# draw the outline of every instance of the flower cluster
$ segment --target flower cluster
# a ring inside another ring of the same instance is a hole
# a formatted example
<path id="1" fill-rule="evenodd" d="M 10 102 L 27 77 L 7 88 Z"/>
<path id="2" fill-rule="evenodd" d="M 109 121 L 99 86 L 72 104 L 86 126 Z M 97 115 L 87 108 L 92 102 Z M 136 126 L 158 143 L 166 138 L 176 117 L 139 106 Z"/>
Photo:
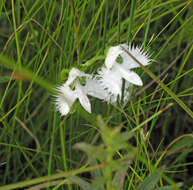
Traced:
<path id="1" fill-rule="evenodd" d="M 141 66 L 127 53 L 127 51 L 140 62 L 144 67 L 150 63 L 150 56 L 140 47 L 133 47 L 130 45 L 123 44 L 109 48 L 105 61 L 105 65 L 98 69 L 97 74 L 87 74 L 73 67 L 69 73 L 68 80 L 61 86 L 57 88 L 58 94 L 56 98 L 56 106 L 59 111 L 62 115 L 66 115 L 69 113 L 70 109 L 74 102 L 78 99 L 83 107 L 87 112 L 91 113 L 91 105 L 88 96 L 92 96 L 107 102 L 115 104 L 118 98 L 122 97 L 122 93 L 123 79 L 125 80 L 125 88 L 123 97 L 124 102 L 128 101 L 129 95 L 128 89 L 132 84 L 140 86 L 144 85 L 141 79 L 132 69 L 136 68 Z"/>

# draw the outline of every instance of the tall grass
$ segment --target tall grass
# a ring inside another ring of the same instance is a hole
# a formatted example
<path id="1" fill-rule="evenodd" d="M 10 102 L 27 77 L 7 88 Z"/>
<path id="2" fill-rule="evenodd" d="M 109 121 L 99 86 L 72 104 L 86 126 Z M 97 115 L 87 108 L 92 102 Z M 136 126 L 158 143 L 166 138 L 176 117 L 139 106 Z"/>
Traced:
<path id="1" fill-rule="evenodd" d="M 87 0 L 83 1 L 65 0 L 57 1 L 53 0 L 35 1 L 13 0 L 9 1 L 1 0 L 0 5 L 0 100 L 0 189 L 65 189 L 72 190 L 76 189 L 93 190 L 134 189 L 138 190 L 143 189 L 151 190 L 193 189 L 193 153 L 193 116 L 192 112 L 193 98 L 193 66 L 192 62 L 193 56 L 193 5 L 192 0 L 173 0 L 163 1 L 147 0 L 129 1 L 123 0 L 107 1 Z M 89 73 L 93 72 L 104 63 L 105 53 L 108 47 L 129 42 L 142 45 L 152 56 L 152 64 L 145 68 L 136 69 L 143 81 L 144 87 L 132 87 L 128 104 L 118 106 L 107 104 L 96 99 L 92 98 L 92 114 L 88 114 L 76 101 L 71 113 L 62 118 L 56 110 L 54 103 L 54 88 L 66 80 L 70 69 L 76 67 Z"/>

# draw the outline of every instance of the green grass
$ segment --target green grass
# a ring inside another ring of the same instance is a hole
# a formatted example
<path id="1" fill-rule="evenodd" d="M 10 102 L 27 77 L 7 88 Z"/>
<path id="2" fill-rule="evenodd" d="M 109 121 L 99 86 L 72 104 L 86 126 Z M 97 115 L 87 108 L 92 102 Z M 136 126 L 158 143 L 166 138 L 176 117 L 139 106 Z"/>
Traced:
<path id="1" fill-rule="evenodd" d="M 164 1 L 146 0 L 128 1 L 124 0 L 106 1 L 87 0 L 83 1 L 66 0 L 56 1 L 52 0 L 36 1 L 13 0 L 9 1 L 1 0 L 0 5 L 0 125 L 0 189 L 45 189 L 92 190 L 103 189 L 112 190 L 116 189 L 133 190 L 147 189 L 151 190 L 193 189 L 193 113 L 193 66 L 192 62 L 193 58 L 193 4 L 192 0 L 172 0 Z M 147 67 L 136 70 L 143 80 L 144 87 L 135 87 L 131 89 L 130 101 L 124 106 L 112 106 L 91 97 L 92 109 L 92 114 L 86 113 L 78 102 L 73 106 L 75 111 L 62 118 L 55 108 L 54 101 L 55 87 L 59 85 L 66 80 L 70 69 L 75 66 L 89 73 L 94 71 L 104 63 L 105 53 L 108 47 L 129 42 L 143 45 L 152 56 L 152 64 Z M 153 80 L 153 84 L 149 85 Z"/>

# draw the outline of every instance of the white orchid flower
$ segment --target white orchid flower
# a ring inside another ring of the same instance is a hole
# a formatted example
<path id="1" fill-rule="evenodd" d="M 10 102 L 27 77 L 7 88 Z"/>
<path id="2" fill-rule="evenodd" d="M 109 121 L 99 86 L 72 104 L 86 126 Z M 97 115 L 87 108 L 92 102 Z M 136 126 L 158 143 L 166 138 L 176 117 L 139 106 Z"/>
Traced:
<path id="1" fill-rule="evenodd" d="M 59 92 L 56 99 L 56 106 L 57 108 L 61 114 L 62 115 L 67 115 L 69 112 L 72 105 L 76 100 L 77 99 L 79 99 L 80 103 L 87 112 L 91 113 L 91 105 L 89 100 L 87 96 L 87 91 L 86 93 L 85 89 L 80 83 L 78 79 L 82 77 L 88 77 L 89 75 L 82 72 L 77 69 L 73 68 L 72 68 L 69 74 L 68 80 L 61 86 L 57 88 L 58 92 Z M 71 89 L 71 85 L 72 87 L 74 89 Z"/>
<path id="2" fill-rule="evenodd" d="M 105 60 L 105 64 L 106 68 L 104 67 L 101 68 L 98 73 L 99 77 L 99 80 L 104 89 L 111 95 L 112 99 L 110 99 L 110 102 L 115 103 L 118 96 L 121 97 L 122 89 L 122 79 L 125 79 L 126 83 L 125 82 L 125 87 L 127 88 L 132 84 L 140 86 L 144 85 L 140 77 L 133 71 L 130 70 L 137 67 L 139 67 L 139 64 L 132 59 L 123 49 L 123 48 L 131 53 L 135 58 L 141 62 L 144 66 L 149 64 L 150 60 L 148 54 L 144 52 L 142 48 L 138 48 L 138 47 L 134 48 L 125 44 L 120 44 L 122 45 L 112 47 L 109 49 Z M 123 94 L 128 96 L 128 91 Z"/>
<path id="3" fill-rule="evenodd" d="M 150 60 L 147 53 L 142 50 L 144 49 L 138 47 L 134 48 L 125 44 L 120 44 L 122 45 L 111 47 L 109 50 L 107 54 L 107 56 L 105 60 L 105 65 L 109 70 L 115 68 L 116 71 L 119 72 L 120 76 L 130 83 L 141 86 L 143 85 L 141 78 L 134 72 L 129 70 L 137 67 L 139 67 L 139 64 L 128 55 L 123 49 L 123 48 L 131 53 L 137 60 L 141 62 L 144 66 L 149 64 L 150 62 Z M 120 62 L 118 62 L 118 59 L 120 55 Z"/>

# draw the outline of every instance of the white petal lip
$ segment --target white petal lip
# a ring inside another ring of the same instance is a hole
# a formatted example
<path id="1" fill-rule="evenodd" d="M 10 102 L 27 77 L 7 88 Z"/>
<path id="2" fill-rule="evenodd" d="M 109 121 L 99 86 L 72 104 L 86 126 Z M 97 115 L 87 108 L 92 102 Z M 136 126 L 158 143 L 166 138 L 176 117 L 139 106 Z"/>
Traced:
<path id="1" fill-rule="evenodd" d="M 151 59 L 149 57 L 148 53 L 143 50 L 142 46 L 140 47 L 136 46 L 136 47 L 129 45 L 129 46 L 125 44 L 121 44 L 120 47 L 121 48 L 123 52 L 119 55 L 123 58 L 123 66 L 127 69 L 131 69 L 136 68 L 141 66 L 127 54 L 123 49 L 127 50 L 130 53 L 143 65 L 146 66 L 149 64 L 150 64 Z"/>

